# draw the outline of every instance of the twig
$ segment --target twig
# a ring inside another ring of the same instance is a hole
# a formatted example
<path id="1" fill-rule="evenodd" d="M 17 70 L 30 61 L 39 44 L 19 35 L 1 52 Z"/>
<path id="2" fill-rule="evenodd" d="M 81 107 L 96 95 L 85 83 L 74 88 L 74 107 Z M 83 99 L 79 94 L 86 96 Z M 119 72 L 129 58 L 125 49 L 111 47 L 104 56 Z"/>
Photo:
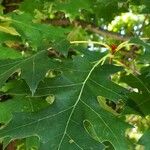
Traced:
<path id="1" fill-rule="evenodd" d="M 148 20 L 149 15 L 147 14 L 144 19 L 142 25 L 142 26 L 139 31 L 138 35 L 139 37 L 144 28 L 146 24 L 145 25 L 147 18 Z"/>
<path id="2" fill-rule="evenodd" d="M 69 43 L 74 44 L 89 44 L 90 43 L 100 45 L 106 47 L 109 51 L 111 49 L 110 46 L 104 43 L 95 41 L 72 41 Z"/>
<path id="3" fill-rule="evenodd" d="M 112 38 L 120 41 L 126 41 L 130 39 L 132 37 L 128 36 L 124 36 L 118 33 L 113 32 L 102 29 L 98 27 L 93 24 L 85 22 L 86 21 L 79 20 L 75 20 L 71 22 L 68 18 L 64 18 L 62 19 L 52 19 L 42 21 L 45 23 L 49 23 L 56 26 L 71 26 L 69 25 L 74 26 L 80 26 L 90 32 L 92 32 L 103 36 L 106 37 Z"/>

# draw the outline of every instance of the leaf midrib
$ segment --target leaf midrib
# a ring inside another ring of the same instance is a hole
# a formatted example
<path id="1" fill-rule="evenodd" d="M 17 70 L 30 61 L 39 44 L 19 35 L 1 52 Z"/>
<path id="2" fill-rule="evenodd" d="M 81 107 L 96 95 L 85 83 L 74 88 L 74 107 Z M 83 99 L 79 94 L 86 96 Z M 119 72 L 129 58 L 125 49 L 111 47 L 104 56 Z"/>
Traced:
<path id="1" fill-rule="evenodd" d="M 90 77 L 95 68 L 102 62 L 101 58 L 91 69 L 83 82 L 82 86 L 79 93 L 78 97 L 74 104 L 71 112 L 69 116 L 68 120 L 66 124 L 66 127 L 65 127 L 63 135 L 58 146 L 58 149 L 56 150 L 60 150 L 61 146 L 62 143 L 67 132 L 70 121 L 74 112 L 77 105 L 81 99 L 82 94 L 86 83 Z"/>

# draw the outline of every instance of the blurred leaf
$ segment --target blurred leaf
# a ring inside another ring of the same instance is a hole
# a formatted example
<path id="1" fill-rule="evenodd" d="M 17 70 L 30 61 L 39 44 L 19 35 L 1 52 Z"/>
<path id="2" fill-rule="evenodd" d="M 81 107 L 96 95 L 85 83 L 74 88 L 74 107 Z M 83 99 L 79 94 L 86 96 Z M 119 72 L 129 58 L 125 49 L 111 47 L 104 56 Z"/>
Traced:
<path id="1" fill-rule="evenodd" d="M 22 56 L 22 54 L 14 49 L 6 47 L 0 46 L 0 59 L 15 59 L 23 57 Z"/>
<path id="2" fill-rule="evenodd" d="M 145 42 L 142 40 L 138 38 L 133 38 L 128 42 L 132 43 L 142 46 L 144 48 L 144 52 L 142 53 L 145 53 L 141 56 L 140 56 L 143 62 L 145 61 L 143 60 L 145 60 L 149 62 L 150 61 L 149 56 L 150 58 L 150 43 L 146 42 Z"/>
<path id="3" fill-rule="evenodd" d="M 148 130 L 148 132 L 147 130 L 141 138 L 140 137 L 139 144 L 140 144 L 144 146 L 144 150 L 149 150 L 150 148 L 150 130 Z"/>
<path id="4" fill-rule="evenodd" d="M 37 49 L 42 50 L 49 47 L 51 42 L 52 42 L 61 38 L 65 38 L 65 33 L 69 31 L 69 30 L 61 28 L 62 27 L 56 27 L 44 24 L 41 24 L 33 23 L 32 19 L 34 18 L 30 15 L 26 13 L 22 13 L 24 14 L 13 14 L 11 15 L 12 19 L 12 24 L 21 36 L 22 40 L 25 41 L 29 42 L 34 49 Z"/>
<path id="5" fill-rule="evenodd" d="M 145 68 L 146 71 L 143 71 L 141 75 L 136 76 L 131 74 L 126 76 L 121 77 L 121 82 L 123 82 L 129 85 L 127 86 L 130 86 L 131 90 L 131 92 L 129 94 L 129 96 L 132 100 L 128 101 L 128 103 L 132 109 L 136 109 L 134 110 L 138 112 L 142 114 L 140 115 L 146 115 L 150 114 L 150 109 L 149 111 L 150 104 L 150 100 L 149 102 L 150 96 L 150 83 L 149 85 L 150 76 L 148 76 L 149 70 L 148 68 Z M 132 102 L 133 99 L 134 102 Z"/>
<path id="6" fill-rule="evenodd" d="M 56 1 L 54 4 L 57 10 L 60 10 L 65 12 L 72 16 L 74 19 L 78 14 L 79 16 L 79 14 L 83 9 L 90 10 L 91 10 L 91 6 L 92 2 L 91 0 L 82 1 L 78 0 L 74 1 L 74 0 L 63 1 L 59 0 L 60 1 Z"/>
<path id="7" fill-rule="evenodd" d="M 17 35 L 20 36 L 20 34 L 12 27 L 0 25 L 0 31 L 3 32 L 8 33 L 13 35 Z"/>

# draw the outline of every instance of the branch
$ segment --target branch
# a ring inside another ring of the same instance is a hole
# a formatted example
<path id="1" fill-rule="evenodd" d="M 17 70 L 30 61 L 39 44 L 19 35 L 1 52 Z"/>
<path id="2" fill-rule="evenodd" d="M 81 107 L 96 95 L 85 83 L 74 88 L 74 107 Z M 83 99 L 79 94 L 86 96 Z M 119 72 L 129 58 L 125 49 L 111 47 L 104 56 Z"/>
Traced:
<path id="1" fill-rule="evenodd" d="M 141 33 L 145 27 L 146 23 L 147 18 L 148 20 L 149 15 L 147 14 L 144 19 L 142 25 L 141 30 L 140 28 L 138 36 L 140 36 Z"/>
<path id="2" fill-rule="evenodd" d="M 93 24 L 85 22 L 86 21 L 79 20 L 75 20 L 71 22 L 70 21 L 69 19 L 65 18 L 61 19 L 51 19 L 42 21 L 42 22 L 47 23 L 49 23 L 55 26 L 64 26 L 64 27 L 72 25 L 70 26 L 80 26 L 90 32 L 92 32 L 100 35 L 106 37 L 112 38 L 116 40 L 125 41 L 129 40 L 132 37 L 128 36 L 124 36 L 118 33 L 113 32 L 102 29 L 98 27 Z"/>

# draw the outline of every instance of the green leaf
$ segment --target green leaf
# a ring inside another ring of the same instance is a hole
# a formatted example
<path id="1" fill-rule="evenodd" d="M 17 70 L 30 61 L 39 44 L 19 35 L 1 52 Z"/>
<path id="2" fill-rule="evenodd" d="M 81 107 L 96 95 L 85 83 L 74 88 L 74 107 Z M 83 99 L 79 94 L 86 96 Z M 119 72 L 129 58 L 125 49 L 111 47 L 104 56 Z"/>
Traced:
<path id="1" fill-rule="evenodd" d="M 62 54 L 65 56 L 67 56 L 69 49 L 71 46 L 69 41 L 65 39 L 59 38 L 61 39 L 57 39 L 53 42 L 52 47 L 56 50 L 57 50 Z"/>
<path id="2" fill-rule="evenodd" d="M 14 36 L 10 34 L 7 34 L 3 32 L 0 32 L 0 43 L 3 43 L 7 41 L 20 41 L 20 37 L 18 36 Z"/>
<path id="3" fill-rule="evenodd" d="M 142 8 L 142 13 L 143 13 L 146 14 L 144 13 L 149 14 L 150 12 L 150 1 L 148 0 L 142 0 L 142 5 L 144 5 L 143 10 Z"/>
<path id="4" fill-rule="evenodd" d="M 136 76 L 131 74 L 126 76 L 124 75 L 121 79 L 120 81 L 126 83 L 131 88 L 132 92 L 129 93 L 129 97 L 131 98 L 130 101 L 128 101 L 129 106 L 136 111 L 134 113 L 138 112 L 142 115 L 148 115 L 150 112 L 149 108 L 150 106 L 150 85 L 149 83 L 150 77 L 148 76 L 149 70 L 147 67 L 142 71 L 142 74 L 137 76 L 136 74 Z"/>
<path id="5" fill-rule="evenodd" d="M 105 150 L 128 150 L 137 149 L 137 144 L 141 144 L 145 149 L 149 149 L 149 122 L 150 106 L 150 45 L 148 37 L 150 4 L 150 0 L 143 0 L 139 1 L 135 0 L 69 0 L 19 0 L 14 3 L 8 0 L 0 1 L 0 67 L 0 141 L 4 149 L 8 149 L 7 146 L 11 141 L 15 141 L 15 150 L 24 149 L 29 150 L 33 149 L 46 150 Z M 135 134 L 134 129 L 128 134 L 128 128 L 132 127 L 128 124 L 133 124 L 137 132 L 142 132 L 146 131 L 137 143 L 137 138 L 142 134 Z M 126 36 L 133 36 L 129 42 L 123 42 L 119 40 L 126 40 Z M 112 54 L 118 44 L 119 52 Z M 131 139 L 131 135 L 136 135 L 136 142 Z M 138 74 L 134 75 L 129 73 L 129 69 Z M 136 17 L 133 13 L 137 14 Z M 75 41 L 70 43 L 69 41 Z"/>
<path id="6" fill-rule="evenodd" d="M 36 92 L 35 96 L 48 95 L 55 94 L 55 101 L 47 109 L 40 111 L 36 113 L 16 113 L 13 117 L 9 124 L 0 131 L 0 137 L 3 138 L 10 137 L 11 139 L 24 138 L 30 136 L 37 135 L 39 138 L 41 143 L 41 149 L 45 150 L 46 145 L 50 149 L 56 150 L 60 149 L 64 150 L 65 149 L 92 149 L 96 150 L 103 149 L 103 141 L 110 141 L 116 150 L 126 150 L 130 147 L 128 141 L 125 136 L 125 132 L 130 126 L 115 116 L 101 108 L 97 100 L 97 96 L 102 96 L 114 101 L 117 101 L 121 99 L 124 101 L 126 100 L 126 93 L 127 91 L 123 88 L 117 85 L 110 80 L 110 75 L 117 72 L 122 68 L 109 65 L 100 66 L 100 61 L 93 63 L 89 62 L 85 57 L 77 57 L 72 61 L 64 62 L 62 71 L 61 75 L 55 78 L 45 80 L 40 85 Z"/>
<path id="7" fill-rule="evenodd" d="M 41 10 L 43 8 L 44 0 L 31 0 L 33 1 L 28 0 L 24 0 L 20 5 L 20 10 L 30 13 L 33 15 L 35 10 L 36 9 Z"/>
<path id="8" fill-rule="evenodd" d="M 94 6 L 93 9 L 93 10 L 97 17 L 102 18 L 103 18 L 107 21 L 108 19 L 108 21 L 113 19 L 115 16 L 114 17 L 114 13 L 115 15 L 125 11 L 128 9 L 127 4 L 125 0 L 112 0 L 114 1 L 106 0 L 98 0 L 94 3 L 96 4 L 92 6 Z"/>
<path id="9" fill-rule="evenodd" d="M 55 69 L 57 64 L 57 63 L 49 59 L 48 56 L 47 51 L 39 51 L 41 52 L 37 53 L 34 55 L 24 59 L 14 60 L 0 60 L 0 69 L 1 67 L 0 74 L 0 86 L 2 86 L 5 82 L 14 72 L 18 71 L 18 69 L 21 69 L 21 77 L 26 81 L 29 86 L 33 96 L 39 83 L 45 76 L 46 72 L 50 69 Z"/>
<path id="10" fill-rule="evenodd" d="M 38 149 L 39 145 L 39 139 L 36 137 L 30 137 L 26 138 L 25 142 L 25 146 L 26 150 L 33 150 L 31 149 L 35 150 Z"/>
<path id="11" fill-rule="evenodd" d="M 0 59 L 13 59 L 22 58 L 22 54 L 19 52 L 18 52 L 15 50 L 11 48 L 0 46 Z"/>
<path id="12" fill-rule="evenodd" d="M 18 32 L 12 27 L 0 25 L 0 31 L 3 32 L 14 35 L 19 36 L 20 36 Z"/>
<path id="13" fill-rule="evenodd" d="M 13 96 L 15 97 L 11 98 L 8 100 L 4 102 L 0 102 L 0 123 L 6 123 L 11 120 L 12 116 L 15 112 L 34 112 L 43 108 L 47 106 L 48 105 L 46 101 L 42 101 L 44 100 L 40 98 L 39 99 L 35 98 L 28 97 L 28 98 L 24 96 Z"/>
<path id="14" fill-rule="evenodd" d="M 64 29 L 60 27 L 56 27 L 44 24 L 33 23 L 33 19 L 35 19 L 29 14 L 25 13 L 19 14 L 13 13 L 11 14 L 12 20 L 11 18 L 12 24 L 12 26 L 17 30 L 20 35 L 21 33 L 21 37 L 23 41 L 27 41 L 34 49 L 38 49 L 39 50 L 44 49 L 50 47 L 50 43 L 56 40 L 57 41 L 58 39 L 62 39 L 66 37 L 65 33 L 69 31 L 68 29 Z"/>
<path id="15" fill-rule="evenodd" d="M 150 130 L 147 130 L 144 134 L 140 139 L 138 143 L 144 146 L 144 150 L 149 150 L 150 148 Z"/>
<path id="16" fill-rule="evenodd" d="M 141 56 L 140 57 L 140 58 L 142 62 L 147 62 L 145 63 L 149 62 L 150 52 L 150 43 L 147 43 L 142 40 L 138 38 L 133 38 L 128 42 L 136 44 L 143 47 L 144 49 L 143 55 Z"/>
<path id="17" fill-rule="evenodd" d="M 74 0 L 61 1 L 59 0 L 59 1 L 54 3 L 55 7 L 55 9 L 63 11 L 70 15 L 74 18 L 80 14 L 81 10 L 91 10 L 91 6 L 92 2 L 91 0 L 86 0 L 86 3 L 84 0 L 82 1 L 78 0 L 74 1 Z"/>

